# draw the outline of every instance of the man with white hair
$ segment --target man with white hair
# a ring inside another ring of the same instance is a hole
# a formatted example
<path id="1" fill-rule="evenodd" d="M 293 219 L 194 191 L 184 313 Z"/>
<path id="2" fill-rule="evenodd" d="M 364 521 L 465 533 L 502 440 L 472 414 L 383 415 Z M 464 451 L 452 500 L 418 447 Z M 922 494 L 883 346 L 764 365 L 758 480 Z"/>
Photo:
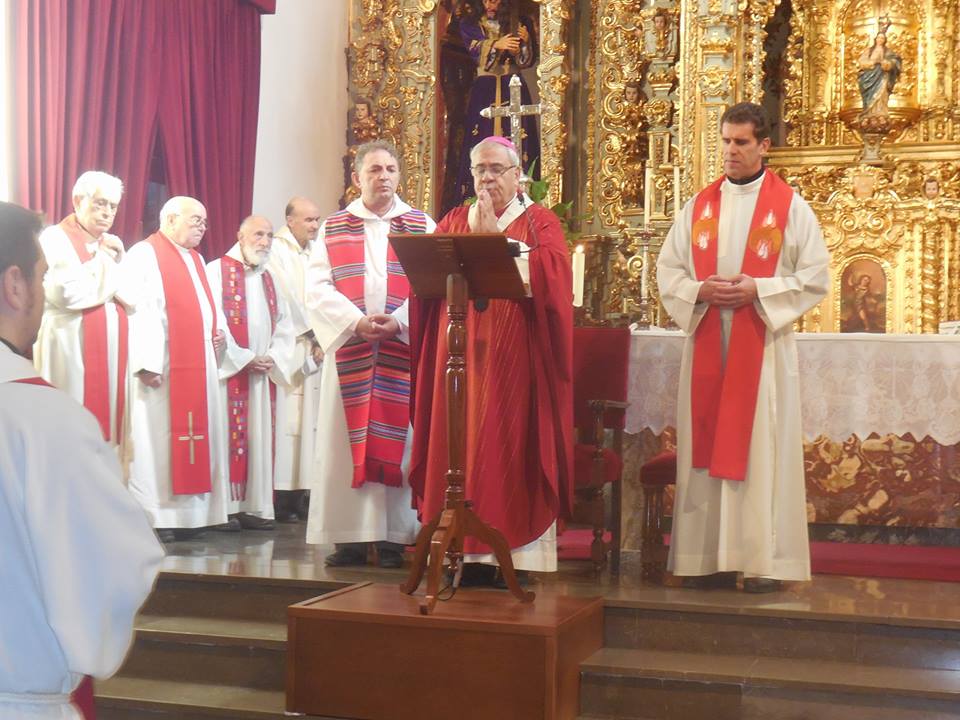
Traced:
<path id="1" fill-rule="evenodd" d="M 206 208 L 193 197 L 173 197 L 160 210 L 160 230 L 130 249 L 123 267 L 131 283 L 138 288 L 138 307 L 131 323 L 131 370 L 133 377 L 131 399 L 131 432 L 133 451 L 129 487 L 149 515 L 163 542 L 192 535 L 189 529 L 226 524 L 228 499 L 225 426 L 218 371 L 220 361 L 226 373 L 240 368 L 232 364 L 236 349 L 225 333 L 226 321 L 216 308 L 201 256 L 195 250 L 207 228 Z"/>
<path id="2" fill-rule="evenodd" d="M 294 373 L 289 387 L 277 386 L 277 415 L 275 497 L 276 518 L 281 521 L 306 520 L 306 495 L 310 485 L 310 471 L 312 467 L 320 383 L 319 367 L 322 360 L 322 353 L 307 319 L 305 300 L 305 278 L 310 256 L 317 238 L 322 219 L 318 205 L 306 198 L 297 196 L 290 199 L 285 210 L 286 224 L 275 232 L 268 267 L 279 294 L 287 304 L 296 340 Z"/>
<path id="3" fill-rule="evenodd" d="M 118 237 L 108 232 L 113 224 L 123 190 L 121 180 L 103 172 L 87 171 L 78 178 L 72 192 L 74 212 L 41 234 L 40 243 L 49 268 L 44 280 L 45 310 L 40 332 L 34 350 L 34 363 L 43 377 L 89 409 L 97 418 L 105 439 L 116 445 L 122 441 L 127 393 L 128 326 L 127 311 L 132 307 L 131 292 L 122 290 L 124 246 Z"/>
<path id="4" fill-rule="evenodd" d="M 274 528 L 274 476 L 276 399 L 278 386 L 289 387 L 293 361 L 294 337 L 290 314 L 267 267 L 273 241 L 272 225 L 265 217 L 251 215 L 242 222 L 237 235 L 238 241 L 223 257 L 208 264 L 207 271 L 214 302 L 226 320 L 226 328 L 237 346 L 236 361 L 221 373 L 229 446 L 230 517 L 235 518 L 243 529 L 269 530 Z"/>
<path id="5" fill-rule="evenodd" d="M 467 315 L 467 419 L 466 496 L 481 519 L 502 532 L 512 550 L 513 565 L 519 570 L 553 571 L 557 569 L 555 520 L 569 513 L 572 502 L 573 434 L 572 355 L 573 318 L 571 265 L 564 234 L 555 213 L 535 203 L 521 190 L 519 159 L 512 141 L 495 135 L 481 140 L 471 151 L 471 169 L 477 201 L 473 206 L 452 209 L 438 224 L 438 233 L 501 233 L 522 244 L 517 264 L 531 297 L 519 300 L 491 299 L 482 313 L 471 303 Z M 410 299 L 411 348 L 415 360 L 412 375 L 416 389 L 410 479 L 422 523 L 430 522 L 443 509 L 448 463 L 446 417 L 434 409 L 446 407 L 445 383 L 447 312 L 445 301 Z M 496 581 L 495 559 L 489 548 L 469 536 L 464 543 L 465 561 L 464 584 L 490 584 Z"/>

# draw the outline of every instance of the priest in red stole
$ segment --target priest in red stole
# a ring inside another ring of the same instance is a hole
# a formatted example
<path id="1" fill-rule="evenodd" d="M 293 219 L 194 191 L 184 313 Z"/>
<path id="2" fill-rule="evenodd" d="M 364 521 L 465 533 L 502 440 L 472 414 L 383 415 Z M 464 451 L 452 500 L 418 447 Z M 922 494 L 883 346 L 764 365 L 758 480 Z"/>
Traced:
<path id="1" fill-rule="evenodd" d="M 221 399 L 218 366 L 222 365 L 225 376 L 236 373 L 243 365 L 235 342 L 225 333 L 226 321 L 216 307 L 202 258 L 195 250 L 207 228 L 205 206 L 191 197 L 174 197 L 162 207 L 160 231 L 130 248 L 124 266 L 138 292 L 137 311 L 131 317 L 131 371 L 133 375 L 131 405 L 132 462 L 128 487 L 143 506 L 164 541 L 190 535 L 186 530 L 227 523 L 228 492 L 225 407 Z"/>
<path id="2" fill-rule="evenodd" d="M 532 202 L 520 189 L 521 171 L 515 147 L 506 138 L 489 137 L 472 148 L 471 163 L 477 199 L 473 206 L 454 209 L 440 221 L 436 233 L 502 233 L 521 244 L 521 254 L 517 264 L 530 296 L 520 301 L 490 299 L 487 308 L 479 313 L 471 302 L 467 317 L 467 425 L 466 496 L 479 516 L 506 536 L 517 570 L 556 571 L 556 519 L 569 513 L 572 501 L 573 414 L 572 409 L 572 284 L 570 256 L 560 223 L 551 211 Z M 447 311 L 445 300 L 411 300 L 411 347 L 414 354 L 413 443 L 410 479 L 421 521 L 428 522 L 443 509 L 447 466 L 445 378 Z M 467 537 L 465 547 L 466 563 L 496 564 L 489 548 Z"/>
<path id="3" fill-rule="evenodd" d="M 770 144 L 768 118 L 760 106 L 743 102 L 728 109 L 720 121 L 725 175 L 697 194 L 686 205 L 667 238 L 658 260 L 658 282 L 664 306 L 688 337 L 683 353 L 678 404 L 678 458 L 675 508 L 668 568 L 691 586 L 733 583 L 742 572 L 746 592 L 775 592 L 783 580 L 802 581 L 810 578 L 800 400 L 793 322 L 822 300 L 829 288 L 829 257 L 817 220 L 807 203 L 762 163 Z"/>
<path id="4" fill-rule="evenodd" d="M 49 269 L 44 279 L 45 309 L 40 332 L 34 348 L 34 361 L 39 373 L 50 383 L 66 392 L 95 415 L 105 439 L 118 446 L 123 440 L 127 390 L 128 326 L 127 311 L 132 305 L 132 293 L 124 285 L 121 265 L 125 252 L 121 240 L 110 232 L 123 191 L 121 180 L 102 172 L 86 171 L 77 179 L 72 192 L 74 212 L 57 224 L 46 228 L 39 238 Z"/>

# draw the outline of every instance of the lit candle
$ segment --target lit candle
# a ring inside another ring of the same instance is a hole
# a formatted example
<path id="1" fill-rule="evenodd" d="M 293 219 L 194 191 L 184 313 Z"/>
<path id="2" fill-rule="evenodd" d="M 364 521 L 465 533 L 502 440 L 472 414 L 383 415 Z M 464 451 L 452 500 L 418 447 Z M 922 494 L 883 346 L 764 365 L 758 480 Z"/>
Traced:
<path id="1" fill-rule="evenodd" d="M 648 291 L 649 277 L 649 248 L 647 243 L 645 242 L 643 246 L 641 276 L 641 300 L 646 301 L 649 297 Z"/>
<path id="2" fill-rule="evenodd" d="M 674 165 L 673 170 L 674 212 L 674 219 L 679 218 L 680 210 L 680 171 L 679 166 Z"/>
<path id="3" fill-rule="evenodd" d="M 585 275 L 585 254 L 583 245 L 578 245 L 575 250 L 572 257 L 573 285 L 573 306 L 580 308 L 583 304 L 584 279 Z"/>
<path id="4" fill-rule="evenodd" d="M 653 185 L 652 180 L 652 169 L 648 164 L 645 170 L 644 197 L 644 225 L 649 227 L 651 213 Z"/>

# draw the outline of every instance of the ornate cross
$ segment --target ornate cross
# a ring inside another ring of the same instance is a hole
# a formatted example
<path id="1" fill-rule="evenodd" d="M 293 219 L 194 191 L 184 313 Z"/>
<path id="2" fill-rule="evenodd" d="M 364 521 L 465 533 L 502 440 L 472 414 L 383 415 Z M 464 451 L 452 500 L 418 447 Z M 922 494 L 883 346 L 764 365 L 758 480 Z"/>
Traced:
<path id="1" fill-rule="evenodd" d="M 194 435 L 193 426 L 193 416 L 192 412 L 188 412 L 188 434 L 179 437 L 178 441 L 189 441 L 190 445 L 189 444 L 190 465 L 195 464 L 195 442 L 206 439 L 204 435 Z"/>
<path id="2" fill-rule="evenodd" d="M 511 139 L 515 146 L 519 157 L 523 159 L 522 146 L 522 137 L 521 117 L 528 115 L 538 115 L 542 112 L 540 103 L 532 105 L 521 105 L 521 82 L 519 76 L 514 73 L 509 83 L 510 100 L 506 106 L 500 105 L 492 105 L 480 111 L 481 116 L 488 119 L 506 117 L 510 117 L 511 131 Z"/>

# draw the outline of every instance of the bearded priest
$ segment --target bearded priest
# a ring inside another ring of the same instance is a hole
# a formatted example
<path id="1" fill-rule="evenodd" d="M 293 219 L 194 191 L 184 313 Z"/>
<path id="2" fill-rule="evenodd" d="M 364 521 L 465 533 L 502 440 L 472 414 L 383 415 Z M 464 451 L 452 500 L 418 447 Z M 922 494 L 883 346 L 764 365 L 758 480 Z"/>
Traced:
<path id="1" fill-rule="evenodd" d="M 743 103 L 729 107 L 720 120 L 725 175 L 688 201 L 667 237 L 658 262 L 658 281 L 664 306 L 688 337 L 683 352 L 678 403 L 678 455 L 675 508 L 668 568 L 690 587 L 736 583 L 736 572 L 744 575 L 743 589 L 748 592 L 778 591 L 783 580 L 801 581 L 810 579 L 800 401 L 793 322 L 822 300 L 829 288 L 829 256 L 816 218 L 808 204 L 762 162 L 771 142 L 769 121 L 760 105 Z"/>
<path id="2" fill-rule="evenodd" d="M 556 571 L 556 519 L 568 514 L 572 503 L 573 437 L 572 360 L 573 305 L 570 256 L 561 225 L 553 212 L 535 203 L 520 189 L 521 169 L 515 145 L 506 138 L 491 135 L 471 150 L 471 169 L 477 200 L 472 206 L 453 209 L 439 223 L 436 233 L 500 233 L 521 244 L 517 266 L 529 294 L 524 300 L 491 299 L 483 312 L 470 305 L 467 316 L 467 421 L 466 496 L 481 519 L 502 532 L 512 550 L 513 565 L 520 571 Z M 411 348 L 414 358 L 414 428 L 410 478 L 421 522 L 429 522 L 443 509 L 448 465 L 445 385 L 447 310 L 446 301 L 410 299 Z M 496 560 L 490 548 L 469 537 L 465 541 L 466 564 L 462 584 L 494 584 Z"/>
<path id="3" fill-rule="evenodd" d="M 268 219 L 251 215 L 242 222 L 237 235 L 238 241 L 223 257 L 208 264 L 206 269 L 214 302 L 226 321 L 226 330 L 236 345 L 235 362 L 228 363 L 221 373 L 221 390 L 225 409 L 230 499 L 228 507 L 229 522 L 243 529 L 269 530 L 274 528 L 274 505 L 273 496 L 275 479 L 277 387 L 289 388 L 293 373 L 295 337 L 289 311 L 267 266 L 273 241 L 273 228 Z"/>

